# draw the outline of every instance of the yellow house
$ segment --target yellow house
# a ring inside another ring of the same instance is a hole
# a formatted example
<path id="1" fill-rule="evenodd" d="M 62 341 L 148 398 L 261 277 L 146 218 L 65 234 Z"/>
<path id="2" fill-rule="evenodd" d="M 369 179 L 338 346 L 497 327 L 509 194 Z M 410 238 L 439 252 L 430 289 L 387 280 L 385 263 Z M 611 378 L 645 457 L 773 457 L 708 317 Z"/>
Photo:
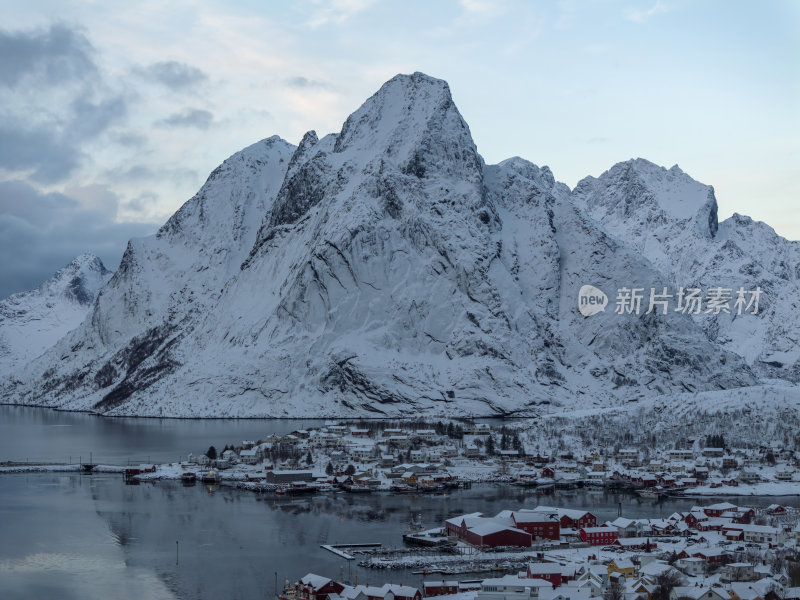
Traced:
<path id="1" fill-rule="evenodd" d="M 728 592 L 732 600 L 763 600 L 765 594 L 763 594 L 750 583 L 748 582 L 731 582 Z"/>
<path id="2" fill-rule="evenodd" d="M 403 474 L 401 478 L 402 478 L 404 482 L 408 485 L 416 485 L 418 480 L 418 474 L 409 471 Z"/>
<path id="3" fill-rule="evenodd" d="M 607 571 L 610 576 L 613 573 L 619 573 L 627 578 L 631 578 L 635 577 L 635 566 L 630 559 L 614 559 L 607 565 Z"/>
<path id="4" fill-rule="evenodd" d="M 637 598 L 643 597 L 652 600 L 653 594 L 655 587 L 654 585 L 648 585 L 640 579 L 633 582 L 626 588 L 626 594 L 629 592 L 633 594 Z"/>

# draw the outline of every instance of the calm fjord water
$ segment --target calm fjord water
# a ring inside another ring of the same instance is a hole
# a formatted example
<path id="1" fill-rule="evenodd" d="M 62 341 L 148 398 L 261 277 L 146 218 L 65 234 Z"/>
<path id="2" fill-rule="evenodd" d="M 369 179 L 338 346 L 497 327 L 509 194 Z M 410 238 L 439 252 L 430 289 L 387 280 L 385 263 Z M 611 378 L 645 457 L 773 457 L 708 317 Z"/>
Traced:
<path id="1" fill-rule="evenodd" d="M 39 473 L 0 475 L 0 598 L 182 598 L 273 598 L 276 572 L 279 584 L 312 572 L 331 577 L 348 576 L 348 565 L 344 560 L 319 548 L 324 543 L 375 542 L 397 547 L 412 515 L 431 527 L 458 513 L 480 511 L 490 515 L 505 509 L 542 503 L 589 509 L 603 519 L 615 517 L 619 501 L 625 516 L 665 516 L 693 505 L 692 500 L 671 500 L 658 505 L 619 495 L 582 491 L 560 492 L 556 497 L 510 486 L 476 485 L 472 489 L 441 495 L 340 494 L 284 500 L 228 488 L 184 487 L 175 481 L 126 487 L 120 475 Z M 102 419 L 87 415 L 0 406 L 0 460 L 28 458 L 54 460 L 64 455 L 93 452 L 100 461 L 123 463 L 127 460 L 169 461 L 206 448 L 315 424 L 311 421 L 205 421 Z M 352 566 L 351 578 L 363 583 L 405 582 L 420 586 L 421 578 L 406 571 L 371 571 Z M 796 498 L 740 498 L 747 503 L 798 502 Z"/>

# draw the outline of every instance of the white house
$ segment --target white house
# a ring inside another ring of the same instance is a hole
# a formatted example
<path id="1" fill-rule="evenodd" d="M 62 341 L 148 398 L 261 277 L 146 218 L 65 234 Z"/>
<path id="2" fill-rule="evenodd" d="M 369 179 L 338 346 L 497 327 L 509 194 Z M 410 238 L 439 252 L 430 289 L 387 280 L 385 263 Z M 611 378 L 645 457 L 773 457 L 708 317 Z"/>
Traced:
<path id="1" fill-rule="evenodd" d="M 741 582 L 752 581 L 754 578 L 754 567 L 752 564 L 743 562 L 737 562 L 735 563 L 730 563 L 723 566 L 721 572 L 721 580 L 731 582 L 736 581 Z"/>
<path id="2" fill-rule="evenodd" d="M 356 460 L 363 462 L 371 460 L 375 457 L 375 445 L 364 445 L 362 446 L 355 446 L 349 450 L 350 455 Z"/>
<path id="3" fill-rule="evenodd" d="M 693 460 L 693 451 L 690 449 L 673 449 L 666 452 L 670 460 Z"/>
<path id="4" fill-rule="evenodd" d="M 252 448 L 248 449 L 241 450 L 239 455 L 239 459 L 242 463 L 252 465 L 258 463 L 260 459 L 258 451 Z"/>
<path id="5" fill-rule="evenodd" d="M 774 527 L 762 525 L 741 524 L 735 526 L 743 531 L 744 542 L 765 543 L 776 544 L 784 541 L 783 531 Z"/>
<path id="6" fill-rule="evenodd" d="M 636 521 L 622 517 L 618 517 L 618 518 L 607 524 L 617 528 L 619 537 L 633 537 L 637 535 L 639 528 Z"/>
<path id="7" fill-rule="evenodd" d="M 688 576 L 699 576 L 704 574 L 706 562 L 704 559 L 697 557 L 689 557 L 687 558 L 678 559 L 675 563 L 678 569 Z"/>
<path id="8" fill-rule="evenodd" d="M 476 594 L 476 600 L 526 600 L 539 597 L 540 590 L 553 590 L 552 583 L 541 579 L 532 579 L 522 578 L 512 575 L 507 575 L 500 578 L 492 578 L 483 580 L 480 591 Z"/>
<path id="9" fill-rule="evenodd" d="M 413 450 L 413 448 L 410 452 L 410 457 L 412 461 L 424 461 L 426 457 L 425 451 L 420 449 L 418 450 Z"/>

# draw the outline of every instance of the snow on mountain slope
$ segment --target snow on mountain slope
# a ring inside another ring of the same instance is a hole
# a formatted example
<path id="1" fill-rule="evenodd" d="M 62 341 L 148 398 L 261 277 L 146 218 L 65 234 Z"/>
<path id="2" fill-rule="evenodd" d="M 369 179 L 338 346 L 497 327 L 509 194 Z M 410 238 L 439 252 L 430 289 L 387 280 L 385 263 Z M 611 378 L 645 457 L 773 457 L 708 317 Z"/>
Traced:
<path id="1" fill-rule="evenodd" d="M 523 253 L 529 269 L 520 278 L 527 282 L 544 282 L 532 296 L 550 298 L 545 325 L 546 339 L 561 364 L 570 366 L 565 385 L 582 397 L 580 404 L 587 406 L 610 390 L 619 398 L 636 399 L 648 394 L 688 390 L 729 388 L 754 383 L 753 376 L 740 360 L 718 349 L 706 339 L 688 317 L 679 314 L 617 315 L 612 307 L 590 318 L 583 317 L 576 309 L 579 288 L 586 283 L 610 290 L 625 286 L 662 287 L 665 278 L 637 253 L 608 235 L 573 205 L 563 184 L 557 184 L 556 194 L 531 196 L 531 190 L 541 189 L 537 167 L 516 158 L 512 166 L 507 160 L 499 166 L 511 169 L 502 185 L 496 186 L 498 203 L 517 213 L 517 222 L 528 231 L 534 246 Z M 544 198 L 544 210 L 531 210 L 538 198 Z M 540 242 L 549 238 L 549 248 L 543 249 Z M 543 170 L 548 182 L 553 178 L 548 170 Z M 531 224 L 540 229 L 530 231 Z"/>
<path id="2" fill-rule="evenodd" d="M 45 396 L 60 404 L 71 398 L 95 394 L 104 399 L 110 390 L 119 395 L 143 388 L 173 372 L 179 364 L 168 353 L 214 306 L 232 274 L 236 273 L 253 243 L 261 217 L 271 206 L 294 147 L 276 136 L 257 143 L 235 154 L 213 171 L 204 185 L 154 236 L 130 241 L 117 271 L 99 295 L 90 319 L 82 327 L 66 336 L 44 356 L 23 372 L 10 377 L 7 386 L 38 398 Z M 96 401 L 88 400 L 76 407 L 90 408 Z M 19 386 L 25 380 L 34 382 L 31 387 Z"/>
<path id="3" fill-rule="evenodd" d="M 104 266 L 101 260 L 96 256 L 85 254 L 77 257 L 36 290 L 15 294 L 0 302 L 0 374 L 12 373 L 53 345 L 68 332 L 78 326 L 89 313 L 99 291 L 113 275 Z"/>
<path id="4" fill-rule="evenodd" d="M 319 138 L 310 131 L 297 147 L 271 137 L 229 158 L 155 236 L 131 241 L 117 273 L 99 296 L 91 318 L 4 386 L 0 395 L 22 398 L 24 402 L 114 414 L 193 416 L 278 416 L 534 414 L 560 406 L 612 405 L 653 393 L 721 389 L 756 383 L 744 361 L 710 343 L 702 329 L 683 314 L 616 317 L 609 311 L 587 320 L 576 311 L 577 291 L 583 283 L 661 285 L 665 277 L 638 253 L 607 234 L 572 204 L 569 190 L 545 169 L 516 158 L 488 167 L 482 161 L 445 82 L 418 73 L 394 77 L 347 119 L 340 133 Z M 674 211 L 686 211 L 681 202 L 672 201 Z"/>
<path id="5" fill-rule="evenodd" d="M 694 181 L 676 166 L 668 170 L 641 159 L 637 159 L 618 164 L 598 178 L 588 177 L 581 181 L 573 192 L 571 200 L 622 242 L 634 248 L 655 265 L 670 280 L 673 295 L 680 287 L 725 288 L 732 290 L 731 314 L 698 314 L 693 317 L 716 344 L 741 356 L 762 376 L 800 381 L 800 243 L 789 241 L 779 236 L 769 226 L 736 214 L 721 223 L 717 222 L 717 206 L 713 188 Z M 737 315 L 733 309 L 737 289 L 754 290 L 759 286 L 762 291 L 758 314 Z"/>

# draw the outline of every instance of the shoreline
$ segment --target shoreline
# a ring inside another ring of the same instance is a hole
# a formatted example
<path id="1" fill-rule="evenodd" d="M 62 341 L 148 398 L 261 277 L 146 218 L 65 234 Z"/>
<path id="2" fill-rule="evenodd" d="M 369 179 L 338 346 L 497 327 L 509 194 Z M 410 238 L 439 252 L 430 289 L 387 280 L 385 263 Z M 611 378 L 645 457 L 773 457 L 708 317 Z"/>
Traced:
<path id="1" fill-rule="evenodd" d="M 703 486 L 690 490 L 683 490 L 678 494 L 665 494 L 664 499 L 688 499 L 743 497 L 800 497 L 800 482 L 765 482 L 760 484 L 743 484 L 739 486 L 725 486 L 718 488 Z M 81 473 L 124 474 L 126 470 L 135 466 L 109 465 L 98 464 L 87 473 L 79 463 L 67 464 L 12 464 L 16 461 L 0 462 L 0 475 L 8 474 L 41 473 Z M 230 485 L 240 489 L 259 493 L 266 484 L 262 477 L 257 480 L 250 479 L 255 473 L 242 470 L 236 470 L 226 475 L 225 471 L 219 472 L 219 484 Z M 189 471 L 176 463 L 156 464 L 156 471 L 151 473 L 142 473 L 134 476 L 135 480 L 142 482 L 173 481 L 180 482 L 182 473 Z M 518 488 L 515 484 L 504 477 L 498 478 L 467 478 L 460 481 L 471 484 L 489 484 L 501 487 Z M 374 492 L 402 493 L 378 487 Z M 633 497 L 639 497 L 635 491 L 630 490 L 623 492 Z M 613 491 L 613 487 L 597 488 L 597 491 Z M 435 491 L 418 490 L 414 493 L 435 493 Z M 197 465 L 194 472 L 200 472 L 204 470 Z M 325 490 L 319 490 L 320 494 L 331 493 Z M 545 486 L 539 486 L 543 489 L 550 489 Z M 531 490 L 540 489 L 532 486 Z M 586 490 L 591 488 L 577 488 Z M 656 499 L 653 504 L 658 504 Z"/>
<path id="2" fill-rule="evenodd" d="M 41 404 L 26 404 L 11 402 L 0 402 L 0 406 L 7 406 L 27 408 L 45 409 L 63 413 L 72 413 L 112 419 L 148 419 L 155 420 L 166 419 L 178 421 L 318 421 L 332 420 L 354 422 L 389 422 L 419 420 L 420 416 L 414 414 L 392 417 L 354 416 L 348 415 L 308 416 L 220 416 L 215 417 L 203 416 L 137 415 L 106 414 L 91 410 L 79 409 L 69 409 Z M 465 422 L 489 420 L 510 421 L 544 418 L 549 414 L 543 414 L 514 416 L 499 414 L 490 415 L 448 416 L 437 416 L 429 418 L 444 419 L 460 422 Z"/>

